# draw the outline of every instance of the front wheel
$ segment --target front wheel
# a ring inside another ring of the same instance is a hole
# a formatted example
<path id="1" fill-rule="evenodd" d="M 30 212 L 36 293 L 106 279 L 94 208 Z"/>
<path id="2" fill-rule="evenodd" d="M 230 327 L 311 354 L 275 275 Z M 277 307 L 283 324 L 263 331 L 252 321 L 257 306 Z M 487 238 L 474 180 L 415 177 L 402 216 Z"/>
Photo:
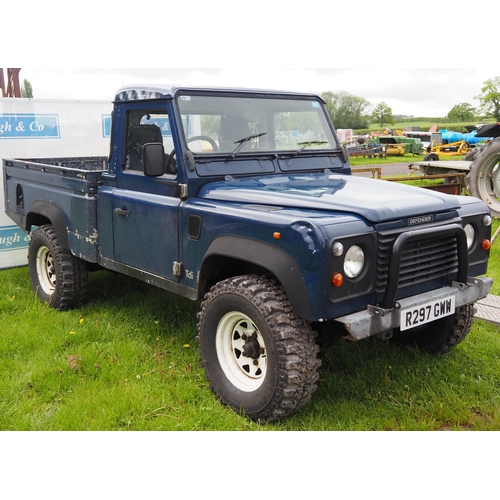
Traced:
<path id="1" fill-rule="evenodd" d="M 58 242 L 55 231 L 52 225 L 44 225 L 35 230 L 30 241 L 28 255 L 29 272 L 33 290 L 41 300 L 48 303 L 50 307 L 60 310 L 66 310 L 81 306 L 86 299 L 88 283 L 88 274 L 85 262 L 72 255 L 70 251 L 61 247 Z"/>
<path id="2" fill-rule="evenodd" d="M 394 333 L 393 341 L 400 344 L 409 345 L 413 345 L 431 354 L 444 354 L 463 341 L 471 329 L 474 322 L 475 309 L 474 304 L 468 304 L 457 309 L 454 314 L 440 319 L 421 327 L 405 331 L 398 331 Z"/>
<path id="3" fill-rule="evenodd" d="M 316 334 L 305 321 L 294 315 L 282 287 L 273 280 L 255 275 L 248 275 L 228 279 L 217 284 L 206 295 L 199 314 L 198 337 L 199 347 L 203 365 L 212 390 L 223 402 L 238 412 L 258 421 L 271 422 L 295 413 L 309 401 L 316 387 L 320 362 L 317 358 L 319 348 L 315 342 Z"/>

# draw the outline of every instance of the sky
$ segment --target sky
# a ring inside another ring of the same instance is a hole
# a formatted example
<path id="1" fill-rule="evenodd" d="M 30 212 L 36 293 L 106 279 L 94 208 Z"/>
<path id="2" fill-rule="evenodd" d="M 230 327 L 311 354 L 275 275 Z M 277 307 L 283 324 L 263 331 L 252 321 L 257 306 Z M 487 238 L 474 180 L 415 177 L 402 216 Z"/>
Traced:
<path id="1" fill-rule="evenodd" d="M 21 83 L 25 77 L 32 84 L 35 98 L 112 100 L 119 87 L 136 83 L 149 84 L 213 86 L 277 89 L 315 93 L 343 91 L 366 99 L 374 107 L 382 101 L 390 106 L 394 115 L 444 117 L 457 104 L 466 102 L 475 107 L 484 81 L 500 75 L 500 63 L 492 48 L 498 46 L 495 28 L 487 26 L 495 18 L 482 17 L 483 27 L 476 37 L 465 37 L 466 16 L 459 23 L 451 22 L 450 12 L 456 13 L 447 1 L 421 0 L 418 5 L 403 6 L 399 0 L 385 0 L 383 10 L 359 3 L 318 0 L 310 5 L 254 0 L 248 4 L 236 4 L 221 0 L 181 2 L 161 2 L 153 5 L 125 4 L 113 1 L 87 0 L 84 8 L 72 12 L 63 0 L 30 4 L 30 16 L 22 16 L 22 25 L 17 21 L 3 23 L 0 59 L 2 66 L 21 67 Z M 19 5 L 8 1 L 2 9 L 2 18 L 16 20 L 20 14 Z M 496 5 L 492 0 L 482 0 L 481 11 Z M 426 11 L 439 21 L 439 31 L 434 22 L 427 22 Z M 397 23 L 388 13 L 404 17 Z"/>
<path id="2" fill-rule="evenodd" d="M 455 104 L 468 103 L 475 107 L 480 103 L 474 98 L 481 93 L 481 88 L 486 80 L 500 75 L 500 65 L 484 68 L 395 68 L 386 66 L 374 68 L 269 68 L 250 67 L 230 68 L 62 68 L 21 68 L 20 77 L 21 84 L 26 78 L 31 83 L 35 98 L 56 99 L 101 100 L 112 101 L 116 92 L 121 86 L 139 84 L 191 85 L 258 88 L 320 93 L 327 91 L 337 92 L 341 91 L 361 97 L 370 102 L 371 108 L 383 101 L 392 108 L 392 114 L 422 117 L 445 117 Z"/>

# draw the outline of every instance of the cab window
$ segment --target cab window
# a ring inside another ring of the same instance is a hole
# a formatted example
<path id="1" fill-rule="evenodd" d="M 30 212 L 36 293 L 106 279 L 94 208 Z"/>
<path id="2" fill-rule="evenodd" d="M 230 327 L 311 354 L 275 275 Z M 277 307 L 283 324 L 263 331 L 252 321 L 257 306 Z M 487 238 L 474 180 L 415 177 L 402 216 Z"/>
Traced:
<path id="1" fill-rule="evenodd" d="M 164 109 L 156 112 L 149 110 L 134 110 L 127 113 L 127 127 L 125 149 L 124 168 L 125 172 L 132 173 L 143 173 L 143 159 L 142 150 L 144 145 L 150 143 L 159 143 L 163 144 L 165 152 L 165 174 L 177 174 L 175 162 L 167 162 L 168 157 L 174 148 L 169 118 Z"/>

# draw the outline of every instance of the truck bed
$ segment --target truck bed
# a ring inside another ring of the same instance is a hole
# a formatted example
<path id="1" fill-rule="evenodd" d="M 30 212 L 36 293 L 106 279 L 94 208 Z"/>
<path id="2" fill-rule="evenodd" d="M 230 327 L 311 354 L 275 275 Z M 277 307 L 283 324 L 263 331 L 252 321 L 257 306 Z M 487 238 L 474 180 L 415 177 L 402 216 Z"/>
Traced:
<path id="1" fill-rule="evenodd" d="M 37 211 L 40 206 L 50 206 L 58 215 L 59 224 L 66 226 L 68 237 L 68 245 L 76 255 L 91 262 L 97 262 L 97 193 L 101 174 L 108 160 L 104 157 L 82 157 L 78 158 L 18 159 L 3 159 L 3 175 L 5 195 L 5 212 L 25 231 L 30 233 L 32 225 L 40 225 L 42 220 L 37 219 Z"/>

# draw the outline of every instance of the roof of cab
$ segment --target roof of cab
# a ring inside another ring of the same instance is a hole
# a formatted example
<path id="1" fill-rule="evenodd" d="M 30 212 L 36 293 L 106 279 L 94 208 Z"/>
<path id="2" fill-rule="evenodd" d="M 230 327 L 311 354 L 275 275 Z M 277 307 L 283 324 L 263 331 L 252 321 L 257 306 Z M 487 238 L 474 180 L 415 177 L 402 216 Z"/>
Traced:
<path id="1" fill-rule="evenodd" d="M 272 90 L 241 88 L 209 87 L 201 87 L 157 85 L 131 85 L 119 89 L 116 93 L 115 102 L 120 101 L 130 101 L 154 99 L 172 99 L 178 91 L 200 91 L 223 92 L 257 94 L 275 94 L 291 96 L 297 96 L 320 97 L 315 94 L 298 92 Z"/>

